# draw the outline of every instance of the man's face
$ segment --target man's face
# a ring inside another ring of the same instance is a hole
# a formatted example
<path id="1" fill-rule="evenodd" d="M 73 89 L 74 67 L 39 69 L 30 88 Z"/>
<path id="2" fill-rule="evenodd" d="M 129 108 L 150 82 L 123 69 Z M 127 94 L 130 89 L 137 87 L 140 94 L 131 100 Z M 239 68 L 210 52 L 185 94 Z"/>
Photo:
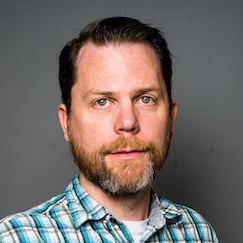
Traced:
<path id="1" fill-rule="evenodd" d="M 67 117 L 65 105 L 59 105 L 59 116 L 66 140 L 70 142 L 71 148 L 75 159 L 80 169 L 80 176 L 100 187 L 104 190 L 114 195 L 125 195 L 138 192 L 151 184 L 155 173 L 159 171 L 166 157 L 168 149 L 172 127 L 176 114 L 176 105 L 173 101 L 170 112 L 167 92 L 161 71 L 159 61 L 155 53 L 148 45 L 140 43 L 126 43 L 98 46 L 88 42 L 80 51 L 77 61 L 76 81 L 71 91 L 71 112 Z"/>

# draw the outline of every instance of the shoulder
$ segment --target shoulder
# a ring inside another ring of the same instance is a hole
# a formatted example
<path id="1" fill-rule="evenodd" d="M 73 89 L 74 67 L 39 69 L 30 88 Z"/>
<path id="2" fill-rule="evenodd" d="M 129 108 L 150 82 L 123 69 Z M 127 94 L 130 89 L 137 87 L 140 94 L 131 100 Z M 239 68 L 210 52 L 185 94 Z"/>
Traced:
<path id="1" fill-rule="evenodd" d="M 212 226 L 211 225 L 200 213 L 193 209 L 184 205 L 178 204 L 173 203 L 167 199 L 160 197 L 159 201 L 160 199 L 161 206 L 165 214 L 165 218 L 167 219 L 167 225 L 171 230 L 172 231 L 177 228 L 183 229 L 185 235 L 191 236 L 202 240 L 209 240 L 209 242 L 218 242 L 218 240 L 215 232 Z"/>
<path id="2" fill-rule="evenodd" d="M 67 211 L 67 205 L 65 197 L 65 194 L 61 194 L 31 209 L 24 212 L 11 215 L 4 218 L 0 221 L 0 242 L 22 242 L 21 239 L 29 239 L 29 241 L 23 241 L 26 242 L 38 242 L 40 239 L 40 233 L 43 229 L 52 227 L 55 224 L 57 224 L 57 218 L 63 217 Z"/>
<path id="3" fill-rule="evenodd" d="M 199 213 L 195 210 L 187 206 L 181 204 L 173 203 L 169 200 L 163 197 L 159 197 L 160 206 L 165 213 L 165 216 L 168 218 L 180 218 L 180 222 L 182 219 L 184 224 L 189 224 L 194 223 L 192 224 L 203 223 L 208 223 L 200 213 Z"/>

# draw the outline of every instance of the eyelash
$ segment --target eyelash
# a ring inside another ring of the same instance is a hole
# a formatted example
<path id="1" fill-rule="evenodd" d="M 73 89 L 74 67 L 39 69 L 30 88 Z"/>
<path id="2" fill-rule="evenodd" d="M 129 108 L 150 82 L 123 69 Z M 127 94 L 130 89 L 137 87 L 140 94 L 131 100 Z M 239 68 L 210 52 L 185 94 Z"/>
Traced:
<path id="1" fill-rule="evenodd" d="M 146 96 L 148 95 L 139 97 L 139 101 L 140 99 L 142 103 L 145 104 L 155 103 L 155 99 L 150 96 Z M 150 101 L 145 101 L 146 99 Z"/>
<path id="2" fill-rule="evenodd" d="M 150 105 L 155 103 L 156 102 L 155 98 L 152 97 L 147 95 L 142 95 L 144 96 L 138 96 L 140 97 L 136 98 L 137 101 L 144 105 Z M 94 101 L 94 106 L 99 108 L 103 108 L 107 106 L 112 102 L 111 99 L 107 98 L 101 98 Z"/>
<path id="3" fill-rule="evenodd" d="M 96 104 L 94 105 L 98 107 L 102 107 L 106 106 L 109 101 L 107 98 L 103 98 L 96 100 L 94 104 Z M 103 104 L 99 103 L 101 102 L 106 102 Z"/>

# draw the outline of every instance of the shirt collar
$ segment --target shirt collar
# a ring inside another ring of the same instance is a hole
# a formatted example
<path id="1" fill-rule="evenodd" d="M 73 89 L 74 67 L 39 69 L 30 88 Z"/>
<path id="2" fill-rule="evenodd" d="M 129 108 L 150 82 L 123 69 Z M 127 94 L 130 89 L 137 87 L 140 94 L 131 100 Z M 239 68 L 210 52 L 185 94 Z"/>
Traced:
<path id="1" fill-rule="evenodd" d="M 84 190 L 80 184 L 78 176 L 79 175 L 75 175 L 71 183 L 67 187 L 65 192 L 69 209 L 73 219 L 76 228 L 80 228 L 82 224 L 89 220 L 99 220 L 106 217 L 106 216 L 110 217 L 109 212 L 101 205 L 89 196 L 89 194 Z M 177 208 L 173 203 L 168 200 L 164 198 L 159 198 L 157 194 L 153 192 L 151 198 L 151 205 L 149 219 L 149 224 L 158 229 L 163 227 L 165 223 L 169 224 L 180 223 L 181 218 L 181 214 Z"/>
<path id="2" fill-rule="evenodd" d="M 79 179 L 77 174 L 73 179 L 72 181 L 67 187 L 65 192 L 69 209 L 73 219 L 76 228 L 80 228 L 82 224 L 89 220 L 99 220 L 105 217 L 108 213 L 108 211 L 94 200 L 88 194 L 82 187 L 80 184 Z"/>
<path id="3" fill-rule="evenodd" d="M 157 229 L 158 229 L 162 228 L 165 224 L 169 224 L 180 223 L 181 218 L 181 214 L 177 208 L 172 202 L 167 199 L 162 197 L 160 199 L 158 196 L 155 192 L 152 192 L 151 201 L 150 211 L 149 220 L 149 224 Z"/>

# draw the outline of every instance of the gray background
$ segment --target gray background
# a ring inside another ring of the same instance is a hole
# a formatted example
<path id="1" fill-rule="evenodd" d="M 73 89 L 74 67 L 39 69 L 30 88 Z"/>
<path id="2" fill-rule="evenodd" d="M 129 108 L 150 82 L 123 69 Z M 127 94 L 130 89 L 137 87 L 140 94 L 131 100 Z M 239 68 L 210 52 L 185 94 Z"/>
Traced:
<path id="1" fill-rule="evenodd" d="M 192 207 L 202 213 L 212 224 L 222 242 L 243 242 L 242 227 L 243 206 L 242 145 L 243 134 L 242 130 L 243 114 L 242 90 L 243 86 L 242 58 L 243 54 L 242 1 L 201 1 L 197 0 L 185 1 L 81 1 L 74 0 L 42 1 L 2 1 L 0 5 L 0 109 L 1 113 L 0 128 L 0 149 L 1 157 L 0 164 L 0 218 L 9 214 L 27 209 L 48 199 L 52 196 L 63 192 L 66 185 L 77 171 L 72 161 L 67 144 L 64 142 L 57 118 L 57 107 L 60 101 L 60 96 L 57 81 L 57 66 L 58 54 L 64 43 L 78 33 L 78 30 L 92 20 L 97 18 L 118 15 L 133 16 L 163 29 L 174 56 L 174 95 L 179 105 L 179 112 L 173 141 L 169 158 L 155 185 L 160 193 L 172 200 Z"/>

